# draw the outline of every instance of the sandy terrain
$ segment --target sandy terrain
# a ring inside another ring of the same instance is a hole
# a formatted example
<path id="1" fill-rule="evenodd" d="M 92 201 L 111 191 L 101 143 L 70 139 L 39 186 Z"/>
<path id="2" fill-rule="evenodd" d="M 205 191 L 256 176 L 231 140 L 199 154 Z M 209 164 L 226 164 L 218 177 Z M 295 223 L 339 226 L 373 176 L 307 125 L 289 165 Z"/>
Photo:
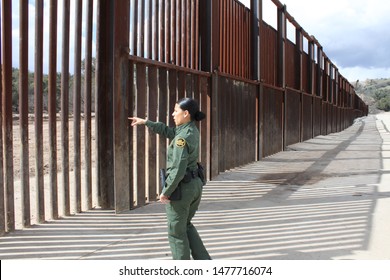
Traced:
<path id="1" fill-rule="evenodd" d="M 13 148 L 14 170 L 14 179 L 16 180 L 20 179 L 21 161 L 20 151 L 21 147 L 20 134 L 19 121 L 14 119 L 13 126 Z M 33 117 L 30 117 L 29 122 L 29 176 L 35 176 L 35 127 Z M 43 138 L 44 160 L 44 175 L 49 174 L 49 155 L 50 151 L 49 142 L 49 128 L 48 117 L 45 115 L 43 122 Z M 57 119 L 57 166 L 58 172 L 62 172 L 61 161 L 62 161 L 61 152 L 62 147 L 61 144 L 61 122 L 59 116 Z M 74 166 L 73 157 L 74 146 L 73 129 L 73 120 L 69 119 L 69 161 L 70 171 L 72 171 Z M 92 148 L 92 165 L 94 166 L 96 157 L 95 124 L 95 119 L 92 117 L 91 124 Z M 84 119 L 81 119 L 80 129 L 81 141 L 81 157 L 82 169 L 85 162 L 84 157 L 84 141 L 85 137 L 84 132 Z"/>
<path id="2" fill-rule="evenodd" d="M 21 175 L 21 147 L 19 122 L 15 116 L 13 124 L 13 151 L 14 183 L 15 205 L 15 222 L 16 228 L 23 228 L 22 223 L 22 212 Z M 36 224 L 37 210 L 37 200 L 38 202 L 35 173 L 35 132 L 34 119 L 30 117 L 29 124 L 29 174 L 30 180 L 29 185 L 30 189 L 31 219 L 32 224 Z M 49 157 L 50 153 L 49 144 L 49 127 L 48 118 L 44 116 L 43 127 L 44 173 L 45 201 L 45 214 L 48 221 L 52 218 L 51 192 L 49 184 L 50 180 L 49 169 Z M 60 216 L 64 216 L 64 193 L 62 183 L 62 159 L 61 152 L 62 148 L 61 141 L 61 122 L 58 116 L 57 125 L 57 170 L 58 198 L 59 212 Z M 73 125 L 73 120 L 69 119 L 69 170 L 70 189 L 71 207 L 71 213 L 75 213 L 76 206 L 75 195 L 76 191 L 73 183 L 74 177 L 74 148 Z M 93 206 L 97 206 L 97 198 L 95 166 L 96 162 L 96 148 L 95 125 L 94 117 L 91 122 L 92 148 L 91 152 L 92 158 L 92 176 L 93 200 Z M 85 137 L 84 132 L 84 120 L 82 117 L 80 126 L 81 144 L 81 174 L 82 196 L 86 195 L 85 179 L 84 172 L 85 165 L 84 154 L 85 146 L 84 141 Z M 84 198 L 83 200 L 82 211 L 88 209 Z"/>

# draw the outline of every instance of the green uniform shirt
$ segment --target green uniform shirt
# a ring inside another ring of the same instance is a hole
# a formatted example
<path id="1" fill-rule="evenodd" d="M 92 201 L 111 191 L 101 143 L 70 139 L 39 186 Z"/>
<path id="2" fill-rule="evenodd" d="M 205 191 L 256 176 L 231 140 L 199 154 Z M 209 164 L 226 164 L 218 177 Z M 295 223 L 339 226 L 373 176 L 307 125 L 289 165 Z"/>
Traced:
<path id="1" fill-rule="evenodd" d="M 185 175 L 187 170 L 197 170 L 197 161 L 199 153 L 199 131 L 193 121 L 181 125 L 174 128 L 168 126 L 160 122 L 154 122 L 147 120 L 145 125 L 154 132 L 159 134 L 171 140 L 168 148 L 167 159 L 167 167 L 166 165 L 167 172 L 166 185 L 163 190 L 163 194 L 169 197 L 176 188 Z"/>

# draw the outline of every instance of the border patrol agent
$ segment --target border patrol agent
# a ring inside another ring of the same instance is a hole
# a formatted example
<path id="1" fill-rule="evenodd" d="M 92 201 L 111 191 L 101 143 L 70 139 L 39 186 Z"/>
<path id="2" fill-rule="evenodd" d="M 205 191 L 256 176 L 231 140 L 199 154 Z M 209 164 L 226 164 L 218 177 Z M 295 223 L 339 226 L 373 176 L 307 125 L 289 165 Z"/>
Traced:
<path id="1" fill-rule="evenodd" d="M 194 99 L 188 98 L 184 98 L 177 102 L 172 115 L 176 126 L 175 128 L 168 127 L 163 123 L 132 117 L 128 118 L 132 121 L 132 126 L 140 124 L 144 124 L 154 132 L 170 139 L 171 141 L 168 149 L 167 162 L 167 174 L 164 187 L 160 196 L 160 201 L 166 205 L 166 210 L 168 225 L 168 237 L 173 259 L 178 260 L 189 260 L 191 254 L 194 259 L 211 259 L 195 227 L 191 222 L 199 206 L 201 199 L 203 184 L 202 180 L 197 175 L 198 166 L 197 161 L 199 153 L 199 132 L 194 121 L 199 121 L 205 118 L 205 114 L 199 111 L 198 103 Z"/>

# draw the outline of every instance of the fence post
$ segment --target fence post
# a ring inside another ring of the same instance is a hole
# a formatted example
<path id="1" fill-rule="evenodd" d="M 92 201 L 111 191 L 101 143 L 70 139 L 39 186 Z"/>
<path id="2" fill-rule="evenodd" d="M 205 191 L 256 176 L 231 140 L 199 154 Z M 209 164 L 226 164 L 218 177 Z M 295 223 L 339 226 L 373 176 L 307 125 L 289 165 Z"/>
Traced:
<path id="1" fill-rule="evenodd" d="M 303 39 L 302 28 L 298 28 L 300 29 L 296 29 L 296 49 L 295 47 L 296 53 L 296 60 L 298 63 L 296 64 L 295 77 L 297 88 L 299 91 L 303 91 L 303 75 L 302 71 L 303 67 L 302 62 L 303 58 Z"/>
<path id="2" fill-rule="evenodd" d="M 258 160 L 259 160 L 263 159 L 264 155 L 264 104 L 264 90 L 263 85 L 264 84 L 260 83 L 257 85 L 258 89 L 258 116 L 257 114 L 259 126 L 258 129 Z"/>
<path id="3" fill-rule="evenodd" d="M 317 78 L 316 76 L 317 82 L 317 96 L 323 97 L 323 83 L 322 85 L 323 77 L 323 50 L 321 46 L 317 46 Z"/>
<path id="4" fill-rule="evenodd" d="M 114 43 L 113 52 L 114 56 L 113 73 L 113 77 L 114 81 L 113 86 L 114 94 L 113 98 L 114 118 L 114 129 L 113 133 L 114 143 L 114 173 L 115 195 L 115 209 L 117 213 L 128 210 L 130 210 L 130 204 L 131 196 L 129 187 L 131 175 L 130 147 L 129 126 L 128 116 L 130 111 L 129 104 L 130 97 L 129 94 L 129 77 L 130 67 L 130 63 L 127 56 L 129 49 L 130 6 L 130 0 L 114 1 Z"/>
<path id="5" fill-rule="evenodd" d="M 96 38 L 97 42 L 96 51 L 97 55 L 96 68 L 96 107 L 95 111 L 97 138 L 96 137 L 97 155 L 97 180 L 99 205 L 103 208 L 114 208 L 114 188 L 113 137 L 113 110 L 112 106 L 113 94 L 113 58 L 112 54 L 113 44 L 113 27 L 112 23 L 113 15 L 113 1 L 105 0 L 98 0 L 97 5 L 97 31 Z"/>
<path id="6" fill-rule="evenodd" d="M 219 35 L 220 22 L 219 21 L 219 9 L 220 5 L 218 1 L 199 0 L 199 10 L 204 12 L 200 12 L 199 17 L 199 30 L 200 52 L 201 56 L 200 58 L 201 62 L 200 71 L 211 72 L 218 69 L 220 64 L 219 57 L 220 48 Z"/>
<path id="7" fill-rule="evenodd" d="M 300 106 L 299 115 L 300 119 L 299 128 L 300 129 L 299 136 L 300 143 L 303 139 L 303 99 L 302 95 L 303 89 L 303 74 L 302 69 L 303 69 L 302 65 L 303 55 L 303 39 L 302 28 L 298 28 L 297 30 L 296 28 L 296 45 L 295 50 L 296 60 L 298 63 L 296 64 L 295 75 L 295 80 L 297 87 L 300 92 Z"/>
<path id="8" fill-rule="evenodd" d="M 211 135 L 210 133 L 211 141 L 211 146 L 210 175 L 210 179 L 218 175 L 219 171 L 219 120 L 218 116 L 219 112 L 218 104 L 219 76 L 217 71 L 212 73 L 212 77 L 211 79 L 212 83 L 211 94 Z"/>
<path id="9" fill-rule="evenodd" d="M 286 81 L 286 51 L 285 47 L 286 43 L 286 5 L 282 5 L 284 6 L 278 8 L 277 19 L 277 85 L 281 88 L 285 89 Z M 282 148 L 284 151 L 286 140 L 286 106 L 285 97 L 286 91 L 284 91 L 283 100 L 282 107 L 283 105 L 282 114 Z"/>
<path id="10" fill-rule="evenodd" d="M 263 0 L 251 0 L 251 8 L 252 32 L 251 30 L 252 49 L 251 53 L 253 57 L 252 58 L 252 80 L 261 80 L 261 38 L 263 34 L 263 19 L 262 15 L 263 9 Z M 257 116 L 256 114 L 257 122 L 257 160 L 261 160 L 263 157 L 263 106 L 263 88 L 261 83 L 256 85 L 257 89 Z"/>
<path id="11" fill-rule="evenodd" d="M 200 64 L 202 72 L 203 71 L 212 73 L 211 81 L 210 104 L 210 124 L 212 128 L 209 135 L 210 143 L 210 164 L 208 174 L 210 174 L 210 180 L 219 173 L 218 158 L 218 98 L 218 74 L 215 74 L 218 72 L 220 64 L 220 43 L 219 39 L 220 27 L 220 5 L 219 1 L 199 0 L 199 10 L 204 12 L 199 14 L 199 29 L 201 61 Z"/>
<path id="12" fill-rule="evenodd" d="M 252 80 L 260 80 L 260 73 L 261 69 L 260 64 L 260 46 L 261 42 L 260 38 L 261 38 L 262 15 L 262 10 L 263 2 L 262 0 L 251 0 L 250 4 L 252 28 L 251 30 L 252 50 L 251 52 L 252 56 L 251 63 L 252 61 Z"/>
<path id="13" fill-rule="evenodd" d="M 308 86 L 308 92 L 313 96 L 315 92 L 314 85 L 314 72 L 315 57 L 314 46 L 314 42 L 311 38 L 308 42 L 308 57 L 309 55 L 308 64 L 308 83 L 307 88 Z"/>
<path id="14" fill-rule="evenodd" d="M 277 85 L 282 88 L 285 88 L 285 56 L 286 58 L 285 52 L 286 30 L 286 7 L 285 5 L 280 8 L 278 8 L 278 18 L 277 31 L 278 35 L 277 43 L 278 47 L 277 54 Z"/>

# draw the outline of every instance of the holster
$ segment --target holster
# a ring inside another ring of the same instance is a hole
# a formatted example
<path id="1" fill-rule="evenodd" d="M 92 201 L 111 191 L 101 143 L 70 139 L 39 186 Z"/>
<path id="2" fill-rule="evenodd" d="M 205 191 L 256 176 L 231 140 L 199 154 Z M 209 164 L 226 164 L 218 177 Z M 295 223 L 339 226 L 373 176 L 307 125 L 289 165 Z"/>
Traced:
<path id="1" fill-rule="evenodd" d="M 196 170 L 192 171 L 187 171 L 183 179 L 182 178 L 182 182 L 187 183 L 188 183 L 193 179 L 197 177 L 199 177 L 201 180 L 203 184 L 203 187 L 206 183 L 206 180 L 203 166 L 199 163 L 197 163 L 198 168 Z"/>
<path id="2" fill-rule="evenodd" d="M 166 173 L 165 169 L 160 169 L 159 175 L 160 179 L 160 193 L 161 193 L 165 186 L 166 177 Z"/>
<path id="3" fill-rule="evenodd" d="M 174 191 L 170 196 L 169 199 L 172 201 L 180 200 L 181 198 L 181 185 L 179 182 L 179 184 Z M 162 193 L 166 185 L 165 180 L 166 182 L 166 173 L 165 169 L 160 169 L 159 175 L 160 173 L 160 179 L 161 191 Z"/>
<path id="4" fill-rule="evenodd" d="M 198 161 L 197 166 L 198 164 L 198 168 L 197 172 L 198 176 L 201 180 L 203 184 L 203 186 L 206 185 L 207 180 L 206 179 L 205 172 L 203 167 Z"/>

